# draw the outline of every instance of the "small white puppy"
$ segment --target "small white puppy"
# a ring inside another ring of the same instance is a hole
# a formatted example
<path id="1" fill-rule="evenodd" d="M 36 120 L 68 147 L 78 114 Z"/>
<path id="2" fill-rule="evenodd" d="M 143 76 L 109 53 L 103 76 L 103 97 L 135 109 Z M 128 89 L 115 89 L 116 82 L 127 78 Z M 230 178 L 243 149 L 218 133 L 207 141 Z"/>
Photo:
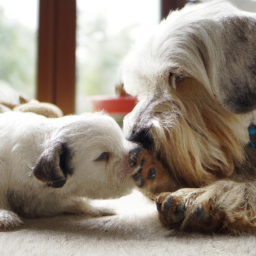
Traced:
<path id="1" fill-rule="evenodd" d="M 106 214 L 104 210 L 93 208 L 84 197 L 91 199 L 98 199 L 115 198 L 130 193 L 135 184 L 130 177 L 132 171 L 129 167 L 128 152 L 136 146 L 126 140 L 120 128 L 112 118 L 101 113 L 93 114 L 86 114 L 75 116 L 68 116 L 56 119 L 50 119 L 31 113 L 7 112 L 0 115 L 0 230 L 19 227 L 22 223 L 20 217 L 34 217 L 55 215 L 61 213 L 83 213 L 98 216 Z"/>

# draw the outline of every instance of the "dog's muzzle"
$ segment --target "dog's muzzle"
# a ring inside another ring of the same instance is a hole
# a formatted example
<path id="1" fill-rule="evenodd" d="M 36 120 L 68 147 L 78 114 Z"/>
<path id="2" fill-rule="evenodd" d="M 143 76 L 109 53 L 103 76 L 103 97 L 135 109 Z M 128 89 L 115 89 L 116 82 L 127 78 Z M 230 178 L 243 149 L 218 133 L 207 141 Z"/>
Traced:
<path id="1" fill-rule="evenodd" d="M 144 149 L 149 149 L 154 145 L 152 137 L 150 135 L 150 130 L 152 126 L 148 126 L 150 127 L 146 127 L 137 129 L 134 127 L 130 135 L 129 135 L 127 139 L 130 141 L 140 144 Z"/>

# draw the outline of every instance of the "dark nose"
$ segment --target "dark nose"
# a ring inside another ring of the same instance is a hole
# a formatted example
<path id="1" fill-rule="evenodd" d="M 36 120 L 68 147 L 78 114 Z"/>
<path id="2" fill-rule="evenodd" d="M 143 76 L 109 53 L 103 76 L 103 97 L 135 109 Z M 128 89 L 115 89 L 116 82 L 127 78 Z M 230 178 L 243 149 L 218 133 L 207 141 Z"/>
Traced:
<path id="1" fill-rule="evenodd" d="M 129 156 L 129 166 L 131 167 L 135 167 L 137 164 L 138 159 L 140 155 L 144 150 L 145 149 L 139 146 L 135 148 L 131 150 L 130 149 Z"/>
<path id="2" fill-rule="evenodd" d="M 153 140 L 151 136 L 150 137 L 150 133 L 151 125 L 150 127 L 142 128 L 135 130 L 137 129 L 133 129 L 132 133 L 130 135 L 127 139 L 130 141 L 138 143 L 144 148 L 147 149 L 151 148 L 153 145 Z"/>

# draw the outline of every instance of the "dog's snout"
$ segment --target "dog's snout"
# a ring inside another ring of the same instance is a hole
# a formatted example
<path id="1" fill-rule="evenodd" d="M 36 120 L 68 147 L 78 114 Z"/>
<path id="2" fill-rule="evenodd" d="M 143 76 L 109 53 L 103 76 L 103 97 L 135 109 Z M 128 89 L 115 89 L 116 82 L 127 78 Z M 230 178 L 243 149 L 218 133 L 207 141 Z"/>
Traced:
<path id="1" fill-rule="evenodd" d="M 150 132 L 151 126 L 149 127 L 143 128 L 136 130 L 138 129 L 133 129 L 133 130 L 129 137 L 128 138 L 129 141 L 135 142 L 141 144 L 142 147 L 146 149 L 147 149 L 151 148 L 153 144 L 153 140 L 151 136 L 150 137 Z"/>

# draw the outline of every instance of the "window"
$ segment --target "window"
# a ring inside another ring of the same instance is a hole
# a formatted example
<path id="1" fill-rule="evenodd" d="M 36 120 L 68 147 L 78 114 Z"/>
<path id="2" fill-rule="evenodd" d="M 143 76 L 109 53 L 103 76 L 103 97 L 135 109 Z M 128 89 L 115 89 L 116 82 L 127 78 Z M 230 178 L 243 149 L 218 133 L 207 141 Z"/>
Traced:
<path id="1" fill-rule="evenodd" d="M 41 101 L 54 102 L 67 114 L 74 113 L 76 108 L 77 113 L 90 110 L 89 97 L 96 94 L 114 94 L 114 83 L 119 64 L 128 51 L 135 39 L 142 31 L 151 30 L 160 20 L 159 13 L 162 18 L 167 15 L 171 9 L 182 8 L 186 2 L 196 2 L 192 0 L 109 0 L 76 0 L 0 0 L 0 23 L 1 29 L 0 33 L 1 41 L 0 57 L 1 61 L 0 72 L 0 80 L 4 80 L 17 90 L 22 92 L 32 98 L 36 97 Z M 256 0 L 231 0 L 235 5 L 244 10 L 256 12 Z M 40 23 L 41 28 L 37 35 L 38 19 L 38 8 L 40 12 Z M 76 9 L 77 11 L 77 42 L 76 37 Z"/>
<path id="2" fill-rule="evenodd" d="M 242 10 L 250 12 L 256 12 L 256 0 L 229 0 L 229 2 L 230 2 L 237 7 Z M 209 0 L 186 0 L 186 2 L 202 2 L 207 1 Z M 166 0 L 162 0 L 164 1 Z"/>
<path id="3" fill-rule="evenodd" d="M 159 0 L 154 0 L 150 1 L 146 0 L 108 0 L 104 1 L 100 0 L 77 0 L 77 44 L 76 57 L 77 61 L 76 92 L 76 112 L 78 113 L 91 110 L 91 105 L 88 99 L 91 95 L 115 95 L 114 86 L 116 77 L 120 63 L 123 58 L 128 52 L 136 37 L 143 31 L 150 31 L 158 24 L 160 19 L 159 14 Z"/>
<path id="4" fill-rule="evenodd" d="M 256 12 L 256 1 L 254 0 L 230 0 L 231 4 L 232 3 L 239 8 L 246 11 L 251 12 Z"/>
<path id="5" fill-rule="evenodd" d="M 74 113 L 75 62 L 75 53 L 76 39 L 75 35 L 76 27 L 76 0 L 40 0 L 39 11 L 38 56 L 38 64 L 37 81 L 38 91 L 37 96 L 40 101 L 53 103 L 60 107 L 65 115 Z"/>
<path id="6" fill-rule="evenodd" d="M 38 0 L 0 0 L 0 41 L 1 39 L 0 56 L 1 61 L 0 70 L 0 80 L 4 81 L 20 92 L 22 92 L 29 97 L 34 98 L 36 95 L 36 73 L 37 51 L 38 4 Z"/>

